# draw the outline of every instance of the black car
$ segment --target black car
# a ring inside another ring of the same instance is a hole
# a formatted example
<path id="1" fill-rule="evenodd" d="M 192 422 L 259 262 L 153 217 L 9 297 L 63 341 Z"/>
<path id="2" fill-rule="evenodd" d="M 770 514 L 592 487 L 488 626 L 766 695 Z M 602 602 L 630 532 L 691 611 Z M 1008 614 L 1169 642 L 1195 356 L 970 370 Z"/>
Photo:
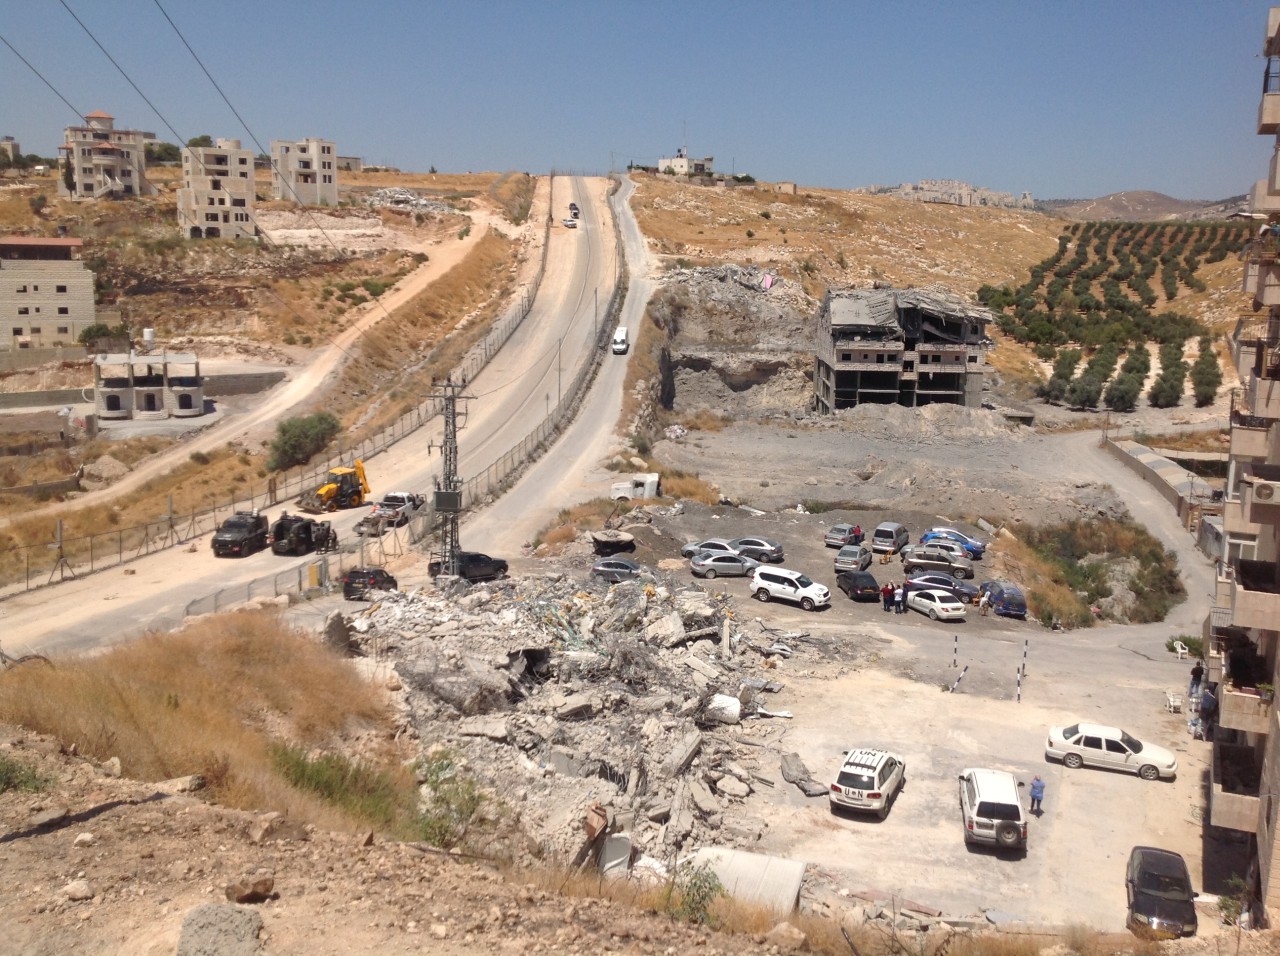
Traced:
<path id="1" fill-rule="evenodd" d="M 357 600 L 367 597 L 367 593 L 372 590 L 383 591 L 393 591 L 398 589 L 397 580 L 382 568 L 358 567 L 348 570 L 343 576 L 343 596 L 349 600 Z"/>
<path id="2" fill-rule="evenodd" d="M 1028 612 L 1026 600 L 1020 589 L 1013 585 L 1002 581 L 988 581 L 982 583 L 979 588 L 980 593 L 985 593 L 989 595 L 989 608 L 997 615 L 1014 617 L 1025 620 Z"/>
<path id="3" fill-rule="evenodd" d="M 459 575 L 469 581 L 474 581 L 504 577 L 508 574 L 508 564 L 505 560 L 491 557 L 481 552 L 459 552 Z M 434 559 L 428 564 L 429 575 L 434 578 L 440 575 L 444 569 L 442 559 Z"/>
<path id="4" fill-rule="evenodd" d="M 237 512 L 225 520 L 213 536 L 211 546 L 215 556 L 238 556 L 243 557 L 268 546 L 269 528 L 267 517 L 256 510 L 249 512 Z"/>
<path id="5" fill-rule="evenodd" d="M 979 599 L 980 591 L 978 586 L 970 582 L 960 580 L 944 572 L 934 571 L 918 570 L 907 574 L 907 579 L 914 586 L 925 587 L 944 591 L 951 594 L 963 603 L 974 603 Z"/>
<path id="6" fill-rule="evenodd" d="M 1152 847 L 1138 846 L 1131 851 L 1126 878 L 1129 928 L 1140 935 L 1170 938 L 1195 935 L 1199 926 L 1194 903 L 1195 895 L 1184 859 L 1177 853 Z"/>
<path id="7" fill-rule="evenodd" d="M 844 571 L 837 575 L 836 581 L 838 588 L 844 592 L 851 600 L 860 601 L 877 601 L 881 599 L 880 587 L 872 574 L 865 571 Z"/>

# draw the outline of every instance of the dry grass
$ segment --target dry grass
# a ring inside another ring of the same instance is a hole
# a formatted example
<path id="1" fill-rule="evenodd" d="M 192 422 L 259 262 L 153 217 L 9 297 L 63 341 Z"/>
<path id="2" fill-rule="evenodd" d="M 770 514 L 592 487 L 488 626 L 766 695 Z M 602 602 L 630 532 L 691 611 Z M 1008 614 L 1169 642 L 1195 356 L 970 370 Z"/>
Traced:
<path id="1" fill-rule="evenodd" d="M 1022 587 L 1028 603 L 1028 616 L 1041 620 L 1056 620 L 1089 626 L 1093 621 L 1088 607 L 1076 593 L 1060 581 L 1060 574 L 1053 565 L 1036 554 L 1030 546 L 1005 534 L 995 539 L 993 546 L 987 553 L 992 578 L 1008 580 Z"/>
<path id="2" fill-rule="evenodd" d="M 1001 378 L 1006 388 L 1011 390 L 1015 398 L 1027 400 L 1035 397 L 1037 388 L 1044 380 L 1040 363 L 1032 350 L 993 327 L 987 330 L 996 343 L 996 348 L 986 354 L 986 361 Z"/>
<path id="3" fill-rule="evenodd" d="M 1227 451 L 1230 443 L 1230 434 L 1228 429 L 1216 429 L 1212 430 L 1166 433 L 1161 434 L 1137 433 L 1133 434 L 1133 440 L 1152 448 L 1172 449 L 1181 451 L 1221 453 Z"/>
<path id="4" fill-rule="evenodd" d="M 704 408 L 674 417 L 673 421 L 692 431 L 699 430 L 703 431 L 716 432 L 720 431 L 728 425 L 732 424 L 734 420 L 731 416 Z"/>
<path id="5" fill-rule="evenodd" d="M 620 502 L 605 498 L 596 498 L 560 511 L 556 518 L 536 535 L 534 541 L 535 546 L 543 545 L 558 550 L 575 539 L 582 530 L 601 530 L 610 518 L 627 513 L 635 506 L 635 502 Z"/>
<path id="6" fill-rule="evenodd" d="M 98 762 L 118 756 L 126 776 L 153 781 L 194 773 L 205 774 L 219 803 L 244 809 L 270 807 L 330 829 L 349 829 L 358 823 L 325 803 L 288 785 L 276 771 L 270 748 L 279 742 L 333 753 L 354 735 L 386 740 L 391 714 L 380 694 L 341 659 L 268 612 L 246 612 L 207 619 L 177 633 L 150 635 L 92 657 L 57 660 L 52 667 L 28 665 L 0 673 L 0 719 L 52 735 Z M 414 781 L 399 765 L 403 755 L 386 748 L 361 754 L 362 759 L 400 777 L 411 795 Z"/>
<path id="7" fill-rule="evenodd" d="M 507 172 L 489 187 L 489 194 L 502 211 L 507 219 L 514 224 L 521 224 L 528 220 L 537 183 L 536 179 L 526 173 Z"/>
<path id="8" fill-rule="evenodd" d="M 711 189 L 670 177 L 634 175 L 638 190 L 632 204 L 642 229 L 658 254 L 687 264 L 750 263 L 771 268 L 819 296 L 828 285 L 865 285 L 879 278 L 900 286 L 940 283 L 969 294 L 982 285 L 1022 281 L 1030 267 L 1054 252 L 1063 221 L 1028 211 L 915 203 L 884 196 L 805 188 L 793 197 L 750 188 Z"/>
<path id="9" fill-rule="evenodd" d="M 637 395 L 641 383 L 650 388 L 661 375 L 662 355 L 669 341 L 669 333 L 651 306 L 646 311 L 639 328 L 634 333 L 633 355 L 628 362 L 623 387 L 621 420 L 628 424 L 634 421 L 648 398 Z"/>

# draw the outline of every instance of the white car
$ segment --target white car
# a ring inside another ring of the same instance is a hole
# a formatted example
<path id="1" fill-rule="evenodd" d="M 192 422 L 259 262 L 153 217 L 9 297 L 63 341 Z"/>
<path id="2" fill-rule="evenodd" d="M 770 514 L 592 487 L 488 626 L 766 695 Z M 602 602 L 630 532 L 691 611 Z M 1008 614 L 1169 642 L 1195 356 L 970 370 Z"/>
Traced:
<path id="1" fill-rule="evenodd" d="M 905 780 L 905 761 L 899 755 L 880 750 L 868 749 L 857 749 L 848 752 L 835 780 L 829 788 L 829 803 L 832 810 L 847 809 L 874 812 L 881 820 L 885 819 L 896 795 L 901 789 Z"/>
<path id="2" fill-rule="evenodd" d="M 830 605 L 830 590 L 799 572 L 784 568 L 761 567 L 754 571 L 750 587 L 752 595 L 761 602 L 779 599 L 799 604 L 804 610 L 809 611 Z"/>
<path id="3" fill-rule="evenodd" d="M 1084 723 L 1078 723 L 1065 727 L 1054 727 L 1050 729 L 1045 751 L 1046 759 L 1058 759 L 1068 768 L 1075 769 L 1085 765 L 1121 770 L 1138 774 L 1143 780 L 1172 779 L 1177 773 L 1177 760 L 1172 752 L 1160 746 L 1143 743 L 1117 727 Z"/>
<path id="4" fill-rule="evenodd" d="M 965 605 L 950 593 L 937 589 L 909 590 L 906 600 L 907 607 L 928 615 L 932 620 L 965 620 L 966 616 Z"/>
<path id="5" fill-rule="evenodd" d="M 575 229 L 577 228 L 578 224 L 577 220 L 572 218 L 566 218 L 562 220 L 562 223 L 566 228 Z"/>

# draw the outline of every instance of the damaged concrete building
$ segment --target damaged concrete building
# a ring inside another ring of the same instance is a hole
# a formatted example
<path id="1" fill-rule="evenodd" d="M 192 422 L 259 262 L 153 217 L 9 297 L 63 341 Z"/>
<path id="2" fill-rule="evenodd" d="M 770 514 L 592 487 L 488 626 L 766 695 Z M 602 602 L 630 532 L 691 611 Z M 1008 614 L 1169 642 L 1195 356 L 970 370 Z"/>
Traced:
<path id="1" fill-rule="evenodd" d="M 825 296 L 818 317 L 814 387 L 814 408 L 826 414 L 865 403 L 892 404 L 914 407 L 938 402 L 976 407 L 981 403 L 985 351 L 991 344 L 984 331 L 994 317 L 991 312 L 939 287 L 902 289 L 832 289 Z"/>

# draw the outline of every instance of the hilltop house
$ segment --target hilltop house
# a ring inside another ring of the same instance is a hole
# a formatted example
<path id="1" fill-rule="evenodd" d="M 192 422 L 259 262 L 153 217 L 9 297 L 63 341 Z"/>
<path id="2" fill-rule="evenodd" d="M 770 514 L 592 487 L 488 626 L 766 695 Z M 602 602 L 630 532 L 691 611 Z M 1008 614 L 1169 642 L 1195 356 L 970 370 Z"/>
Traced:
<path id="1" fill-rule="evenodd" d="M 96 111 L 85 115 L 85 125 L 68 127 L 64 131 L 64 144 L 58 148 L 62 156 L 63 174 L 58 181 L 58 192 L 60 196 L 84 200 L 152 195 L 158 191 L 146 178 L 145 141 L 156 139 L 153 132 L 114 129 L 114 118 L 102 111 Z"/>
<path id="2" fill-rule="evenodd" d="M 304 205 L 323 205 L 336 206 L 338 202 L 336 150 L 334 142 L 313 138 L 308 138 L 297 142 L 273 141 L 271 145 L 273 197 L 278 200 L 285 200 Z"/>
<path id="3" fill-rule="evenodd" d="M 184 235 L 190 238 L 251 238 L 259 233 L 253 219 L 254 198 L 254 156 L 251 150 L 242 149 L 239 139 L 218 139 L 214 147 L 186 147 L 182 151 L 183 187 L 177 191 L 177 210 L 179 225 Z"/>

